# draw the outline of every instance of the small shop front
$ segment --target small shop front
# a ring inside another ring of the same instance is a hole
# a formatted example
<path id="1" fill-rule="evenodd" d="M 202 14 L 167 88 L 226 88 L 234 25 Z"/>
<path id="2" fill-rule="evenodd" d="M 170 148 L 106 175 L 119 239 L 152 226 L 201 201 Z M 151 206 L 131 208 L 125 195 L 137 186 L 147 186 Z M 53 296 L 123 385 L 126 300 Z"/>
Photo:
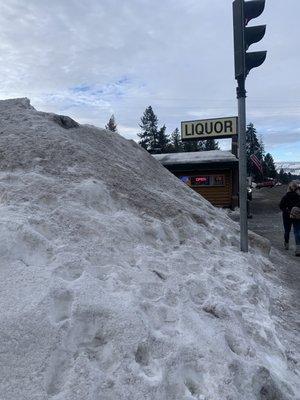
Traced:
<path id="1" fill-rule="evenodd" d="M 228 151 L 212 150 L 214 151 L 204 151 L 180 153 L 158 154 L 154 156 L 157 160 L 184 183 L 201 195 L 215 206 L 220 207 L 226 207 L 233 208 L 237 206 L 238 198 L 238 160 L 235 155 Z"/>

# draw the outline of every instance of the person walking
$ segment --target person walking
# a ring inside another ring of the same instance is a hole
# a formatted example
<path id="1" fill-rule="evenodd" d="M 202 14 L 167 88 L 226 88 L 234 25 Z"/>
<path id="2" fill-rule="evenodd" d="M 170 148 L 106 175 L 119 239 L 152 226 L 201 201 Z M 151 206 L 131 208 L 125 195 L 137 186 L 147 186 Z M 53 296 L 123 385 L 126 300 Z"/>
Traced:
<path id="1" fill-rule="evenodd" d="M 300 219 L 296 219 L 294 213 L 291 217 L 291 210 L 295 207 L 300 207 L 300 203 L 299 184 L 293 180 L 288 186 L 288 190 L 286 194 L 282 198 L 280 202 L 279 206 L 282 211 L 283 222 L 284 230 L 284 247 L 287 251 L 289 248 L 289 242 L 290 232 L 293 225 L 296 246 L 295 255 L 300 257 Z"/>

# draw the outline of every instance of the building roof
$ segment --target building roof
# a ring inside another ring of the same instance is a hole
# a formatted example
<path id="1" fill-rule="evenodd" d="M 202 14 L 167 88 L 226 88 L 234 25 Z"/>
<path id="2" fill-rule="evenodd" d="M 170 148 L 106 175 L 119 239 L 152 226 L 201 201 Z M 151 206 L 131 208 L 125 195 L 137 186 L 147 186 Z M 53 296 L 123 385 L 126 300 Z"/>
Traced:
<path id="1" fill-rule="evenodd" d="M 156 159 L 164 165 L 191 164 L 206 164 L 211 163 L 238 162 L 237 157 L 229 151 L 212 150 L 210 151 L 184 152 L 179 153 L 157 154 L 153 155 Z"/>

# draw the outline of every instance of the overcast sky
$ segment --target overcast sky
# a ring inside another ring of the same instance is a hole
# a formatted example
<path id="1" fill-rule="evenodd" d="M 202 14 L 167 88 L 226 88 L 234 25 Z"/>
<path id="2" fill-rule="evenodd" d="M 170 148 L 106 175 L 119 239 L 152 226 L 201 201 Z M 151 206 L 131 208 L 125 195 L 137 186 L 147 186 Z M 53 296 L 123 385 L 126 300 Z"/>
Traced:
<path id="1" fill-rule="evenodd" d="M 37 109 L 70 115 L 78 121 L 103 127 L 114 112 L 120 134 L 128 138 L 137 139 L 140 119 L 146 107 L 151 104 L 161 125 L 166 124 L 169 133 L 179 126 L 181 121 L 213 117 L 232 116 L 237 114 L 234 73 L 232 21 L 232 0 L 225 0 L 27 0 L 5 0 L 0 3 L 0 98 L 29 97 L 33 106 Z M 299 50 L 300 26 L 299 22 L 300 0 L 267 0 L 264 13 L 248 25 L 267 24 L 267 32 L 265 38 L 250 49 L 268 51 L 267 59 L 262 66 L 251 71 L 247 81 L 247 122 L 253 122 L 259 135 L 263 135 L 266 151 L 272 153 L 276 161 L 300 161 L 300 59 Z"/>

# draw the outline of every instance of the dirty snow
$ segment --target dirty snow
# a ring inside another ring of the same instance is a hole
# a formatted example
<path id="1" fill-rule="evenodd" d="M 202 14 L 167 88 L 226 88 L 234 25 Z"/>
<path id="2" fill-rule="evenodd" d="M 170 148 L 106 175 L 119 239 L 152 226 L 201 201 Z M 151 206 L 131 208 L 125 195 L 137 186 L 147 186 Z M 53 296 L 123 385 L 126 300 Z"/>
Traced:
<path id="1" fill-rule="evenodd" d="M 163 168 L 155 159 L 136 144 L 110 132 L 93 127 L 73 124 L 72 120 L 35 111 L 27 99 L 0 101 L 0 302 L 1 306 L 0 341 L 0 398 L 4 400 L 142 400 L 182 400 L 299 399 L 299 375 L 296 350 L 289 345 L 288 334 L 296 338 L 296 333 L 287 331 L 272 310 L 283 289 L 279 280 L 274 280 L 275 269 L 268 257 L 269 245 L 267 241 L 251 234 L 251 253 L 243 254 L 238 251 L 238 226 L 221 211 L 216 209 Z"/>

